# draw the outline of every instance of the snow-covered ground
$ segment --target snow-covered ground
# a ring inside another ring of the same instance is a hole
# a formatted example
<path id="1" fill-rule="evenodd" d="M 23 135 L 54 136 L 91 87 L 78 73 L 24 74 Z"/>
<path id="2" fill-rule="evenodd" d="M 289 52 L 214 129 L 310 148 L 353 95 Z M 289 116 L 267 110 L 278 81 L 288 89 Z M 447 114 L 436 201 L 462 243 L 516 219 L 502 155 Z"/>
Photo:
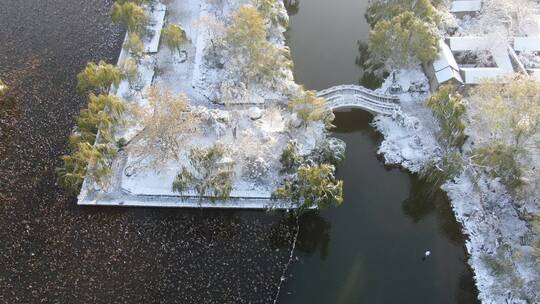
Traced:
<path id="1" fill-rule="evenodd" d="M 456 217 L 463 227 L 463 231 L 468 237 L 466 245 L 469 256 L 469 262 L 474 272 L 480 300 L 484 303 L 540 303 L 540 256 L 537 245 L 540 241 L 538 233 L 531 220 L 530 215 L 540 216 L 540 195 L 538 187 L 532 186 L 532 192 L 524 197 L 509 194 L 499 179 L 490 177 L 467 163 L 459 176 L 443 185 L 442 189 L 448 194 Z M 385 137 L 379 150 L 388 164 L 399 164 L 412 172 L 418 172 L 431 160 L 440 157 L 440 149 L 437 142 L 437 122 L 426 106 L 427 96 L 401 94 L 403 118 L 394 120 L 378 116 L 373 124 Z M 532 37 L 528 41 L 536 42 L 535 37 L 540 37 L 540 19 L 537 2 L 527 0 L 509 1 L 503 0 L 483 0 L 483 8 L 475 17 L 466 16 L 458 19 L 443 11 L 447 24 L 454 24 L 457 29 L 454 35 L 461 36 L 481 36 L 507 44 L 515 43 L 516 37 Z M 406 91 L 408 83 L 425 80 L 420 69 L 413 71 L 400 71 L 398 77 L 400 83 Z M 477 139 L 478 134 L 468 134 L 470 138 L 463 147 L 462 155 L 466 155 L 473 147 L 469 144 Z M 529 61 L 534 62 L 539 60 L 538 53 L 529 52 L 520 56 L 521 61 L 526 54 Z M 538 149 L 532 152 L 533 167 L 537 164 L 540 157 Z M 383 86 L 382 91 L 386 89 L 391 83 L 388 79 Z M 526 64 L 528 69 L 535 64 Z M 482 136 L 489 136 L 488 132 L 484 132 Z M 540 44 L 533 47 L 540 48 Z"/>
<path id="2" fill-rule="evenodd" d="M 147 52 L 139 62 L 139 78 L 135 81 L 123 80 L 117 88 L 112 88 L 111 92 L 123 98 L 129 106 L 149 111 L 149 88 L 154 85 L 168 90 L 174 94 L 185 94 L 189 100 L 189 108 L 198 118 L 194 133 L 184 141 L 180 154 L 155 166 L 151 166 L 130 148 L 137 141 L 137 137 L 144 127 L 130 110 L 125 116 L 125 124 L 118 126 L 115 132 L 116 140 L 122 139 L 129 145 L 120 151 L 113 161 L 111 181 L 108 187 L 98 187 L 86 179 L 79 196 L 79 204 L 159 206 L 163 200 L 162 206 L 189 207 L 262 208 L 289 208 L 282 202 L 270 201 L 271 194 L 281 182 L 279 159 L 284 148 L 291 139 L 298 144 L 300 153 L 308 154 L 327 136 L 323 122 L 311 122 L 304 126 L 295 125 L 296 119 L 286 107 L 289 96 L 298 92 L 291 70 L 287 70 L 282 79 L 275 79 L 276 85 L 272 88 L 261 86 L 251 88 L 245 97 L 246 102 L 224 105 L 218 103 L 222 98 L 222 83 L 228 81 L 237 84 L 231 77 L 234 66 L 227 64 L 217 67 L 211 60 L 215 36 L 223 33 L 234 11 L 244 4 L 253 4 L 251 0 L 214 1 L 210 0 L 175 0 L 167 2 L 167 6 L 158 3 L 154 8 L 147 7 L 151 22 L 143 41 Z M 210 202 L 199 199 L 195 189 L 188 189 L 180 194 L 172 191 L 173 181 L 181 168 L 189 165 L 189 153 L 192 148 L 206 148 L 221 143 L 226 149 L 226 158 L 233 163 L 233 173 L 231 199 L 224 202 Z M 177 52 L 158 45 L 161 28 L 170 23 L 180 24 L 185 31 L 188 39 Z M 268 40 L 277 48 L 285 48 L 284 25 L 269 23 Z M 278 15 L 287 17 L 285 8 L 280 1 L 274 7 Z M 132 56 L 126 50 L 122 50 L 119 60 L 119 65 Z"/>
<path id="3" fill-rule="evenodd" d="M 473 171 L 472 167 L 466 166 L 461 175 L 443 185 L 443 189 L 448 195 L 457 220 L 462 224 L 464 233 L 468 236 L 466 247 L 470 256 L 468 261 L 474 272 L 480 300 L 484 303 L 536 303 L 540 297 L 540 261 L 532 246 L 535 236 L 529 223 L 523 219 L 516 207 L 516 199 L 509 195 L 499 181 Z M 426 101 L 429 96 L 416 93 L 404 93 L 400 95 L 402 111 L 396 118 L 377 116 L 372 125 L 385 136 L 378 152 L 383 155 L 387 164 L 400 165 L 412 172 L 417 173 L 430 161 L 441 156 L 441 150 L 437 141 L 438 123 L 426 105 Z M 427 80 L 419 67 L 417 70 L 399 71 L 397 75 L 398 81 L 405 91 L 413 83 L 422 83 L 427 86 Z M 389 77 L 380 90 L 385 92 L 392 82 Z M 527 210 L 534 213 L 539 210 Z"/>
<path id="4" fill-rule="evenodd" d="M 444 184 L 442 188 L 448 195 L 457 220 L 462 224 L 463 231 L 468 237 L 466 245 L 469 256 L 468 261 L 474 272 L 480 300 L 484 303 L 540 303 L 540 254 L 533 244 L 540 241 L 538 233 L 526 215 L 533 214 L 540 215 L 540 195 L 538 187 L 526 198 L 520 198 L 510 195 L 498 179 L 487 176 L 469 164 L 466 164 L 462 173 L 454 179 Z M 400 165 L 412 172 L 419 172 L 428 162 L 441 156 L 441 149 L 437 141 L 438 123 L 426 105 L 427 95 L 422 95 L 405 93 L 400 95 L 402 102 L 402 112 L 395 120 L 388 117 L 375 117 L 373 126 L 385 136 L 379 150 L 387 164 Z M 514 36 L 538 37 L 539 22 L 532 22 L 538 19 L 537 9 L 526 10 L 530 8 L 537 8 L 533 1 L 523 0 L 518 1 L 490 0 L 485 2 L 482 11 L 475 17 L 466 16 L 452 21 L 457 27 L 456 36 L 485 36 L 494 41 L 510 43 Z M 419 67 L 415 70 L 400 70 L 397 77 L 405 91 L 411 83 L 420 82 L 427 86 L 427 81 Z M 511 29 L 507 31 L 504 17 L 494 18 L 494 16 L 504 16 L 505 12 L 512 12 L 513 16 L 519 17 L 520 24 L 511 24 Z M 462 149 L 464 155 L 472 149 L 470 142 L 475 140 L 473 134 L 468 134 L 471 138 Z M 380 90 L 384 91 L 391 85 L 391 80 L 387 79 Z M 538 54 L 528 53 L 531 61 L 538 61 Z M 538 160 L 540 155 L 533 153 L 532 159 Z"/>

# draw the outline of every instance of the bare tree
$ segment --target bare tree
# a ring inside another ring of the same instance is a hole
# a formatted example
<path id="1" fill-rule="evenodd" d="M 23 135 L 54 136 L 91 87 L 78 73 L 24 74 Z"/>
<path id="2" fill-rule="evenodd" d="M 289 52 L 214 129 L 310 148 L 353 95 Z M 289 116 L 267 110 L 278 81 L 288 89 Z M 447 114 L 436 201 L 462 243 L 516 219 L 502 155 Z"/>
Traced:
<path id="1" fill-rule="evenodd" d="M 180 156 L 181 152 L 185 150 L 185 140 L 197 132 L 200 119 L 190 108 L 188 97 L 184 94 L 174 95 L 167 89 L 154 86 L 149 89 L 149 107 L 143 108 L 139 107 L 134 109 L 135 116 L 141 122 L 143 129 L 128 145 L 129 152 L 136 157 L 140 166 L 145 167 L 156 167 L 162 165 L 171 160 L 178 160 Z"/>

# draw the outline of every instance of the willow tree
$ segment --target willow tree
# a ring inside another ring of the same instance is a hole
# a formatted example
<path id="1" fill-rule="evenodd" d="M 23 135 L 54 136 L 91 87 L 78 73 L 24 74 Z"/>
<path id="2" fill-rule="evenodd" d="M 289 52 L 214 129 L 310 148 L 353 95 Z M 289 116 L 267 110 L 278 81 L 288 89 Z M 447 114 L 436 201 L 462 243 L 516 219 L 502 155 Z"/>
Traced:
<path id="1" fill-rule="evenodd" d="M 433 27 L 414 16 L 414 14 L 408 11 L 400 14 L 389 20 L 380 20 L 370 34 L 368 42 L 368 49 L 371 57 L 367 63 L 372 66 L 381 65 L 387 70 L 391 70 L 397 68 L 406 67 L 419 62 L 426 63 L 435 59 L 438 53 L 438 37 Z"/>
<path id="2" fill-rule="evenodd" d="M 116 146 L 106 143 L 93 145 L 86 142 L 82 142 L 71 148 L 73 152 L 69 155 L 62 156 L 64 166 L 56 170 L 58 178 L 57 181 L 62 188 L 70 192 L 75 193 L 78 191 L 83 180 L 87 177 L 98 185 L 103 188 L 107 187 L 110 183 L 111 166 L 112 158 L 116 155 L 117 151 Z"/>
<path id="3" fill-rule="evenodd" d="M 301 97 L 296 98 L 289 101 L 288 106 L 291 111 L 296 114 L 299 119 L 301 120 L 303 125 L 306 126 L 309 122 L 314 121 L 320 121 L 324 122 L 328 126 L 330 126 L 334 118 L 332 110 L 327 106 L 326 99 L 322 97 L 318 97 L 315 91 L 305 91 Z"/>
<path id="4" fill-rule="evenodd" d="M 175 50 L 180 54 L 180 48 L 183 43 L 187 40 L 187 36 L 185 31 L 180 25 L 176 24 L 170 24 L 162 29 L 161 38 L 163 43 L 171 52 L 172 55 Z"/>
<path id="5" fill-rule="evenodd" d="M 57 169 L 58 183 L 63 189 L 74 193 L 78 191 L 84 178 L 88 177 L 99 186 L 106 187 L 109 185 L 110 165 L 117 152 L 117 145 L 113 137 L 114 127 L 120 121 L 125 109 L 123 101 L 118 96 L 104 95 L 95 95 L 90 92 L 88 106 L 86 109 L 81 110 L 76 129 L 69 139 L 71 154 L 62 156 L 63 166 Z M 100 135 L 100 140 L 96 142 L 98 131 Z"/>
<path id="6" fill-rule="evenodd" d="M 183 192 L 192 187 L 196 190 L 199 195 L 200 199 L 208 198 L 213 202 L 217 200 L 223 200 L 228 198 L 232 190 L 232 179 L 234 175 L 234 162 L 226 157 L 227 151 L 223 145 L 217 144 L 208 148 L 192 148 L 189 154 L 190 170 L 184 165 L 175 178 L 172 187 L 175 192 Z"/>
<path id="7" fill-rule="evenodd" d="M 102 140 L 112 141 L 112 129 L 121 121 L 125 108 L 125 104 L 119 97 L 111 95 L 98 95 L 90 94 L 87 108 L 80 111 L 80 114 L 77 121 L 78 125 L 78 134 L 83 140 L 93 144 L 99 129 L 101 134 Z"/>
<path id="8" fill-rule="evenodd" d="M 145 52 L 144 45 L 138 33 L 129 33 L 128 36 L 127 40 L 123 43 L 123 48 L 130 52 L 134 58 L 138 61 L 141 59 Z"/>
<path id="9" fill-rule="evenodd" d="M 292 179 L 285 181 L 283 185 L 279 187 L 273 192 L 272 197 L 274 199 L 289 200 L 296 204 L 300 210 L 308 209 L 312 207 L 325 208 L 339 206 L 343 201 L 343 182 L 336 179 L 334 175 L 335 167 L 329 164 L 314 165 L 312 166 L 303 164 L 298 169 L 296 176 Z"/>
<path id="10" fill-rule="evenodd" d="M 89 62 L 83 70 L 77 76 L 78 83 L 77 88 L 81 93 L 85 93 L 89 91 L 101 94 L 106 94 L 112 84 L 113 85 L 117 86 L 123 78 L 121 71 L 115 66 L 101 61 L 97 64 Z"/>
<path id="11" fill-rule="evenodd" d="M 148 23 L 148 17 L 146 13 L 142 7 L 133 2 L 129 1 L 123 1 L 121 2 L 116 2 L 113 6 L 111 14 L 111 18 L 115 23 L 124 25 L 130 33 L 135 33 L 144 34 L 145 28 Z"/>
<path id="12" fill-rule="evenodd" d="M 137 61 L 136 60 L 132 58 L 128 58 L 121 62 L 120 63 L 121 70 L 123 75 L 128 81 L 130 85 L 130 87 L 133 87 L 138 81 L 140 77 L 138 69 Z"/>
<path id="13" fill-rule="evenodd" d="M 455 87 L 450 85 L 446 85 L 439 88 L 428 100 L 427 105 L 438 119 L 441 127 L 441 138 L 447 147 L 461 147 L 465 140 L 465 125 L 463 121 L 465 112 L 465 107 L 461 95 L 457 93 Z"/>

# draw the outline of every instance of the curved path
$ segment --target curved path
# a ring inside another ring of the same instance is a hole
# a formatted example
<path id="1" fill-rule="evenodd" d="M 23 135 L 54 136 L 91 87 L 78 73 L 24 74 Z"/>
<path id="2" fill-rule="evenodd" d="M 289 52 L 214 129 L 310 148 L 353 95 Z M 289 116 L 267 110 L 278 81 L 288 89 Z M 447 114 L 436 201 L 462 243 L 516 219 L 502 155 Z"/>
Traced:
<path id="1" fill-rule="evenodd" d="M 373 114 L 391 115 L 400 110 L 399 101 L 399 97 L 392 95 L 380 94 L 359 85 L 338 85 L 322 90 L 317 93 L 318 96 L 326 98 L 329 106 L 333 110 L 341 108 L 359 108 L 367 111 Z"/>

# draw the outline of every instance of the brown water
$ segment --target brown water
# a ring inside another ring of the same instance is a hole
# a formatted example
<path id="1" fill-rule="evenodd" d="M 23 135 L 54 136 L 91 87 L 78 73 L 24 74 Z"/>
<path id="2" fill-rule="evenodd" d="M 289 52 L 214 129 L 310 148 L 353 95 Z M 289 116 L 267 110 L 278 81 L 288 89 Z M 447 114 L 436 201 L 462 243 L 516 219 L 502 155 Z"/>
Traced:
<path id="1" fill-rule="evenodd" d="M 9 96 L 0 100 L 0 303 L 252 303 L 269 303 L 274 297 L 283 266 L 287 259 L 291 228 L 280 221 L 281 217 L 259 212 L 227 212 L 190 210 L 84 207 L 75 206 L 75 196 L 66 194 L 55 185 L 55 167 L 60 165 L 59 156 L 67 152 L 67 139 L 79 109 L 85 105 L 86 99 L 76 93 L 76 75 L 88 61 L 104 60 L 114 62 L 119 53 L 124 32 L 111 23 L 109 13 L 113 0 L 0 0 L 0 76 L 11 88 Z"/>

